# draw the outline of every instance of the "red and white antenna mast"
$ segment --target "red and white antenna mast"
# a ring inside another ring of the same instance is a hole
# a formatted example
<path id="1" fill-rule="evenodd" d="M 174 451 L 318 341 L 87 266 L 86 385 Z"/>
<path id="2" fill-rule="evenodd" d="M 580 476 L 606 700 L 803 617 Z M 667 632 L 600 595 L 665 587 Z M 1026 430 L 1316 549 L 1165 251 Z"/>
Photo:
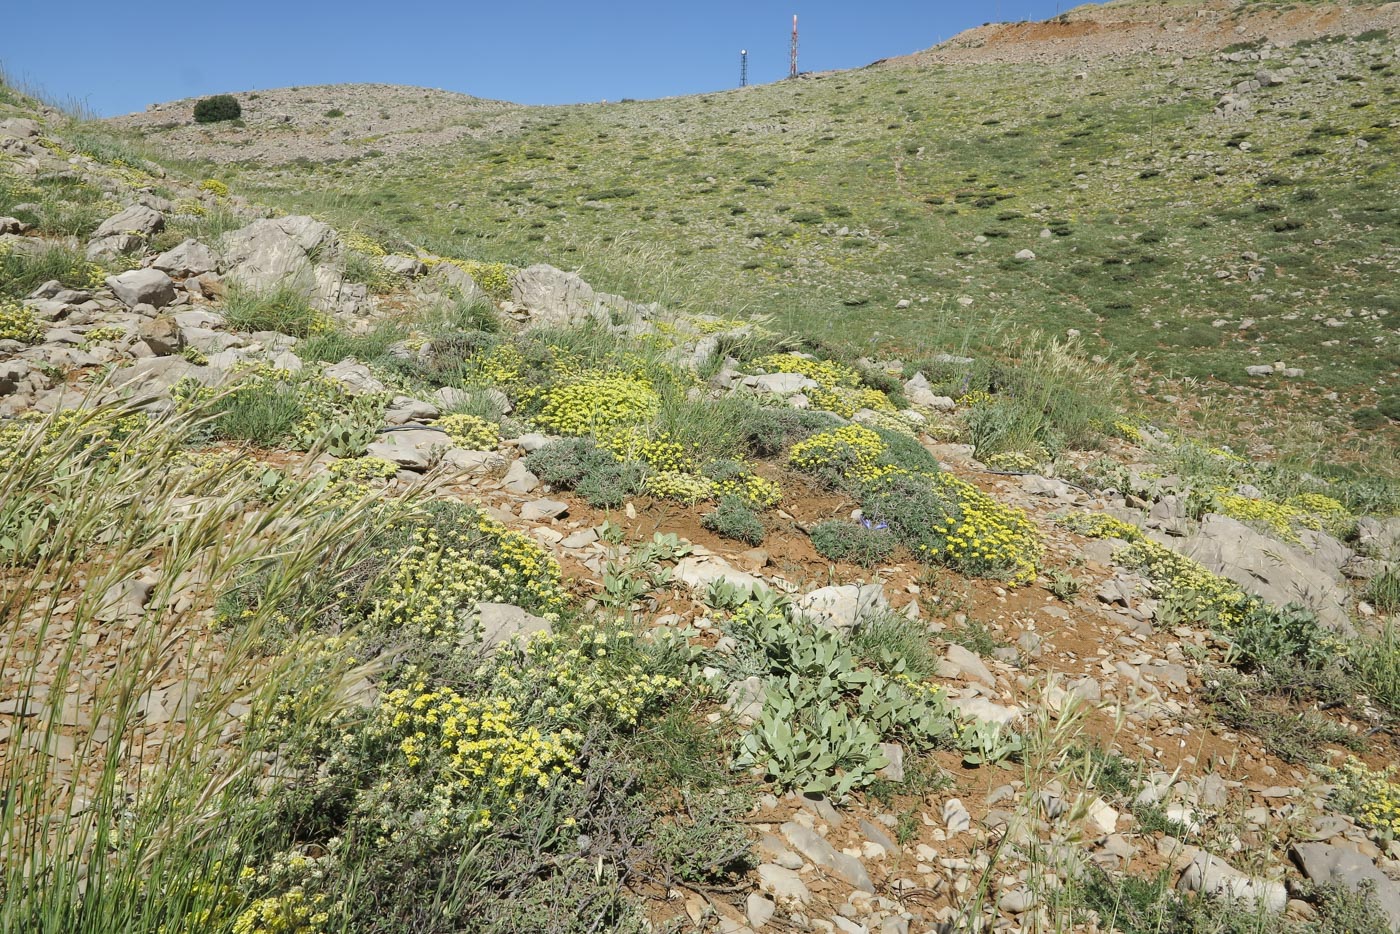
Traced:
<path id="1" fill-rule="evenodd" d="M 790 60 L 790 70 L 789 77 L 794 78 L 798 77 L 798 16 L 794 13 L 791 39 Z"/>

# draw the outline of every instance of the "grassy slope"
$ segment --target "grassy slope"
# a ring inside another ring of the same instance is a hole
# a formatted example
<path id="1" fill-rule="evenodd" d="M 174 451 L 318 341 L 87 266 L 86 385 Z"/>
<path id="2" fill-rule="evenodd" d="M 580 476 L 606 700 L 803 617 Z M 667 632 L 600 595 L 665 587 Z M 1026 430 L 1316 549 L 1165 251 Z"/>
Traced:
<path id="1" fill-rule="evenodd" d="M 377 215 L 415 242 L 523 264 L 542 260 L 587 268 L 603 284 L 699 307 L 776 313 L 781 324 L 852 347 L 876 340 L 915 350 L 1005 314 L 1056 332 L 1074 327 L 1117 357 L 1139 356 L 1158 374 L 1246 383 L 1244 365 L 1279 360 L 1304 368 L 1319 389 L 1345 393 L 1340 415 L 1372 400 L 1369 392 L 1400 370 L 1393 285 L 1399 210 L 1395 128 L 1386 112 L 1398 89 L 1392 40 L 1323 48 L 1351 59 L 1340 81 L 1315 71 L 1278 88 L 1256 91 L 1257 115 L 1230 123 L 1213 115 L 1213 90 L 1254 74 L 1255 63 L 1102 63 L 1076 81 L 1076 65 L 863 70 L 704 96 L 650 102 L 535 109 L 522 132 L 393 161 L 231 170 L 237 182 L 289 206 L 324 211 L 347 225 Z M 1263 279 L 1250 283 L 1245 251 L 1260 254 Z M 855 237 L 821 232 L 826 223 L 850 228 Z M 1012 258 L 1025 247 L 1038 254 L 1031 264 Z"/>

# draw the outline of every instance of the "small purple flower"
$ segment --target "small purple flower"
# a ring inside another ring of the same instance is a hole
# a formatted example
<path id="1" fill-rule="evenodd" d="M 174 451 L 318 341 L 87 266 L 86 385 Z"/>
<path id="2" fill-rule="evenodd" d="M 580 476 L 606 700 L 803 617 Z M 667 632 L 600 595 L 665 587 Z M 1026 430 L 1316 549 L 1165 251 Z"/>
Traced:
<path id="1" fill-rule="evenodd" d="M 861 520 L 861 523 L 866 529 L 876 531 L 885 530 L 889 529 L 886 523 L 866 518 Z"/>

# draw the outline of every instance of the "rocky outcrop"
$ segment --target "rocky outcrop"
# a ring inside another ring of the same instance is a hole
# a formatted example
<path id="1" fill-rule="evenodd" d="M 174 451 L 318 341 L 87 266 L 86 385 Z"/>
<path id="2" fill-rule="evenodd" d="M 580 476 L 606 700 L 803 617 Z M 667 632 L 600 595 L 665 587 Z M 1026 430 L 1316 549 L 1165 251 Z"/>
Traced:
<path id="1" fill-rule="evenodd" d="M 218 243 L 222 259 L 220 270 L 232 283 L 255 292 L 265 292 L 283 288 L 293 289 L 306 295 L 322 310 L 355 313 L 368 294 L 364 286 L 345 282 L 343 274 L 343 248 L 336 231 L 326 224 L 308 216 L 290 216 L 258 220 L 241 229 L 224 234 Z"/>
<path id="2" fill-rule="evenodd" d="M 1349 597 L 1340 568 L 1324 558 L 1320 559 L 1302 549 L 1267 536 L 1234 519 L 1222 515 L 1207 514 L 1193 533 L 1183 538 L 1161 535 L 1162 542 L 1214 572 L 1231 580 L 1248 593 L 1276 606 L 1299 603 L 1313 610 L 1324 624 L 1338 632 L 1351 633 L 1352 627 L 1348 611 Z"/>
<path id="3" fill-rule="evenodd" d="M 117 256 L 134 252 L 142 248 L 151 235 L 164 229 L 165 217 L 159 212 L 138 203 L 105 220 L 92 235 L 85 254 L 89 260 L 113 259 Z"/>
<path id="4" fill-rule="evenodd" d="M 645 319 L 651 316 L 654 309 L 615 295 L 595 291 L 581 276 L 574 272 L 567 272 L 546 264 L 536 264 L 519 271 L 512 282 L 512 301 L 526 312 L 530 326 L 550 328 L 573 326 L 592 320 L 607 326 L 633 319 Z"/>

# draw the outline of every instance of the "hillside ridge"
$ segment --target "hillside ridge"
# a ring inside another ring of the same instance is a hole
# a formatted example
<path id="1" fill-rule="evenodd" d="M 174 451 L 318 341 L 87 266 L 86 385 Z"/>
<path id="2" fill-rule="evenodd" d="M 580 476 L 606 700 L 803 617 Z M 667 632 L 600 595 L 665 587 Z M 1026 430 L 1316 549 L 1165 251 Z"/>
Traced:
<path id="1" fill-rule="evenodd" d="M 986 24 L 965 31 L 929 49 L 909 55 L 889 58 L 875 64 L 889 66 L 970 65 L 996 63 L 1052 63 L 1073 60 L 1092 61 L 1133 55 L 1170 56 L 1200 56 L 1236 45 L 1264 42 L 1287 45 L 1332 35 L 1353 35 L 1375 29 L 1393 31 L 1400 27 L 1400 3 L 1252 3 L 1245 0 L 1209 0 L 1184 4 L 1178 0 L 1117 0 L 1102 4 L 1085 4 L 1047 20 Z"/>

